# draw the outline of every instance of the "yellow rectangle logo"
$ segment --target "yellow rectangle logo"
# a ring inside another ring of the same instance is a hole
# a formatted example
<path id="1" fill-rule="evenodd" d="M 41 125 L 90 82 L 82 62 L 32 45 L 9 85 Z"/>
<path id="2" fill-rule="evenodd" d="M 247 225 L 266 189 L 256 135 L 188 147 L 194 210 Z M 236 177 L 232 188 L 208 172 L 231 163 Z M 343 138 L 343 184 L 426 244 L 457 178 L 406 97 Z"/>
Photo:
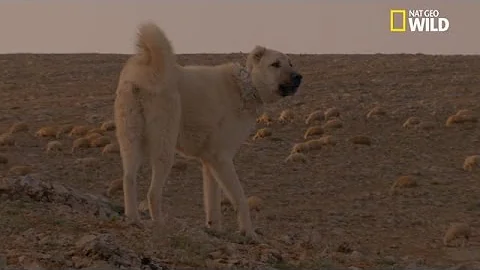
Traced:
<path id="1" fill-rule="evenodd" d="M 390 12 L 390 31 L 393 32 L 406 32 L 406 22 L 407 24 L 406 15 L 406 11 L 404 8 L 403 10 L 397 9 L 391 9 Z M 400 28 L 395 28 L 395 15 L 397 14 L 401 14 L 402 18 L 402 23 Z"/>

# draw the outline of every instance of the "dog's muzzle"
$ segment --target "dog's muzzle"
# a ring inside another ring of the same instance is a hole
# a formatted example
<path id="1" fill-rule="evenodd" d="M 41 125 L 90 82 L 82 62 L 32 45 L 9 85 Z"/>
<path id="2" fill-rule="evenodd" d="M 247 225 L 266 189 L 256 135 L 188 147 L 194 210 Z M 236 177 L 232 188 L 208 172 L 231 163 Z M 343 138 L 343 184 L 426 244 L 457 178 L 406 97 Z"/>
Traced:
<path id="1" fill-rule="evenodd" d="M 300 74 L 295 72 L 291 74 L 290 78 L 290 82 L 282 84 L 279 87 L 279 91 L 281 96 L 286 97 L 284 96 L 289 96 L 295 94 L 297 90 L 301 83 L 303 76 Z"/>

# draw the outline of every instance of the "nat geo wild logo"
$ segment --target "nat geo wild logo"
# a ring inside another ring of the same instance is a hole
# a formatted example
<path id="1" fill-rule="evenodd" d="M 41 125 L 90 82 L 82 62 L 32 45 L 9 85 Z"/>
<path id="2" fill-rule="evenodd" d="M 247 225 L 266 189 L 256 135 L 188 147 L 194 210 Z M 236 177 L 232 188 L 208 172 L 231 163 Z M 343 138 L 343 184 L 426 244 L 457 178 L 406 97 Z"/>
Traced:
<path id="1" fill-rule="evenodd" d="M 448 18 L 442 17 L 440 11 L 435 9 L 409 9 L 411 10 L 403 9 L 390 9 L 390 32 L 435 32 L 440 33 L 447 32 L 449 28 L 450 24 Z"/>

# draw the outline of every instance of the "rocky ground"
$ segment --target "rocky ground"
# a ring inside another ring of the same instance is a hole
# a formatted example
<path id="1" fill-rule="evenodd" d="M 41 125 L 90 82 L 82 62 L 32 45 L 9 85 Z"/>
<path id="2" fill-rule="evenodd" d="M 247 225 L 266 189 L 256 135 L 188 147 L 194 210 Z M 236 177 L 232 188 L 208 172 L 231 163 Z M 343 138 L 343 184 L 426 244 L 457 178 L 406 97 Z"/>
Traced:
<path id="1" fill-rule="evenodd" d="M 266 108 L 267 117 L 258 120 L 257 130 L 264 128 L 254 140 L 256 130 L 252 130 L 252 138 L 244 144 L 235 160 L 238 172 L 247 194 L 258 199 L 252 208 L 254 223 L 262 235 L 263 243 L 250 243 L 235 234 L 236 222 L 231 206 L 224 205 L 225 233 L 214 233 L 204 230 L 201 175 L 197 162 L 179 157 L 167 183 L 164 201 L 167 223 L 161 228 L 127 226 L 122 216 L 122 192 L 105 193 L 110 183 L 121 176 L 120 158 L 115 148 L 114 131 L 107 124 L 112 118 L 112 107 L 118 74 L 127 56 L 121 55 L 0 55 L 0 180 L 0 269 L 215 269 L 405 269 L 480 269 L 480 178 L 477 158 L 468 156 L 479 155 L 480 137 L 477 115 L 480 111 L 480 78 L 477 73 L 480 56 L 374 55 L 292 55 L 293 62 L 305 77 L 298 95 Z M 243 62 L 243 54 L 223 55 L 179 55 L 180 64 L 216 64 L 231 60 Z M 58 127 L 70 125 L 97 128 L 97 140 L 88 144 L 77 139 L 84 136 L 80 127 L 74 136 L 60 133 L 57 139 Z M 145 166 L 141 171 L 139 197 L 145 199 L 149 169 Z M 317 133 L 304 137 L 306 129 L 316 126 Z M 296 145 L 314 139 L 309 149 Z M 294 146 L 300 152 L 287 159 Z M 113 147 L 104 151 L 104 146 L 111 142 Z M 306 123 L 307 116 L 317 111 L 315 115 Z M 278 118 L 284 110 L 283 121 Z"/>

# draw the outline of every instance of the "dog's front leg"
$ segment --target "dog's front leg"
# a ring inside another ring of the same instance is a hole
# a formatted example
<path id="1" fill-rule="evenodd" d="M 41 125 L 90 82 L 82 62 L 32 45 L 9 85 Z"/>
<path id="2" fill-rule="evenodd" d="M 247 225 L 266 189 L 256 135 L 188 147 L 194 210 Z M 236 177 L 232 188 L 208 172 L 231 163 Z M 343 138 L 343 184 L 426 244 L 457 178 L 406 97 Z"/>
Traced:
<path id="1" fill-rule="evenodd" d="M 204 203 L 206 219 L 206 227 L 217 231 L 221 230 L 221 190 L 219 185 L 216 180 L 213 176 L 210 168 L 208 164 L 203 163 L 202 169 L 203 181 Z"/>
<path id="2" fill-rule="evenodd" d="M 237 215 L 240 232 L 245 235 L 254 238 L 256 235 L 253 229 L 251 220 L 250 213 L 245 195 L 234 166 L 232 158 L 220 156 L 210 162 L 212 170 L 212 173 L 232 203 L 237 212 Z"/>

